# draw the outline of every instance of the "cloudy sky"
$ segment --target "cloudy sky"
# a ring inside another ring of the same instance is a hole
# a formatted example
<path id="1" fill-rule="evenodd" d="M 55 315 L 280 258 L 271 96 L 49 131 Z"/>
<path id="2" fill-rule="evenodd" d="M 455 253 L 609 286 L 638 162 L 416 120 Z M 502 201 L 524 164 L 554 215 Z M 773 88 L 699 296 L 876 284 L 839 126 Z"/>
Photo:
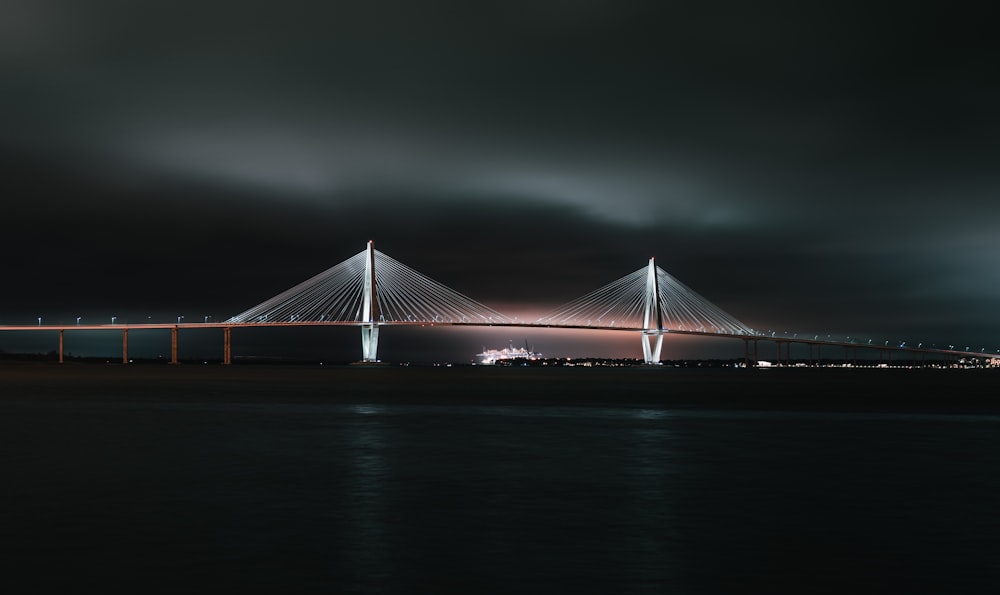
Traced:
<path id="1" fill-rule="evenodd" d="M 961 3 L 791 2 L 544 0 L 493 2 L 130 0 L 5 0 L 0 21 L 0 156 L 5 274 L 0 323 L 116 316 L 120 319 L 230 317 L 361 251 L 370 238 L 382 252 L 504 313 L 532 312 L 555 307 L 644 266 L 651 255 L 671 274 L 740 320 L 759 330 L 1000 349 L 1000 119 L 995 31 L 989 19 Z M 511 338 L 556 355 L 577 355 L 558 339 L 524 331 Z M 741 342 L 722 341 L 721 354 L 742 355 Z M 461 353 L 488 340 L 461 336 Z M 383 332 L 382 349 L 392 351 L 390 331 Z"/>

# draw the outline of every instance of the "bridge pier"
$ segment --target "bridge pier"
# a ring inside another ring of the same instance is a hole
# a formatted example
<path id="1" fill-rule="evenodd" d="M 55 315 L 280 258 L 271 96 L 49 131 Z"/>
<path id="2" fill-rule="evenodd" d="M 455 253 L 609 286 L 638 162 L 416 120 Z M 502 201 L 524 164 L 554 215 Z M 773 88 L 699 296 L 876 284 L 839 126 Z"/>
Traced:
<path id="1" fill-rule="evenodd" d="M 128 330 L 126 327 L 123 331 L 123 336 L 122 359 L 122 363 L 125 364 L 129 363 L 128 354 Z"/>
<path id="2" fill-rule="evenodd" d="M 170 364 L 178 364 L 178 326 L 171 327 L 171 357 Z"/>
<path id="3" fill-rule="evenodd" d="M 663 333 L 660 331 L 644 331 L 642 335 L 642 343 L 644 359 L 644 364 L 660 364 L 663 339 Z"/>
<path id="4" fill-rule="evenodd" d="M 62 365 L 64 362 L 64 329 L 59 329 L 59 338 L 58 361 Z"/>
<path id="5" fill-rule="evenodd" d="M 367 362 L 377 362 L 378 332 L 378 324 L 365 324 L 361 326 L 362 342 L 362 361 Z"/>
<path id="6" fill-rule="evenodd" d="M 223 340 L 224 344 L 223 355 L 223 365 L 227 365 L 231 364 L 231 332 L 232 328 L 227 326 L 223 328 Z"/>
<path id="7" fill-rule="evenodd" d="M 891 355 L 891 350 L 884 348 L 878 348 L 877 350 L 879 354 L 879 363 L 880 365 L 884 363 L 888 366 L 891 366 L 892 362 Z"/>

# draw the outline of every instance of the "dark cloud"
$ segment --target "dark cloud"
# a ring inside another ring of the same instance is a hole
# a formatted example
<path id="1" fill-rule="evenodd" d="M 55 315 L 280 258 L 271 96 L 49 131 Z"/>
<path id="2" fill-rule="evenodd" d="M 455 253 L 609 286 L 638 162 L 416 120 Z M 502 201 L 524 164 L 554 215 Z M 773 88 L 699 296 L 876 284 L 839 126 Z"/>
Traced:
<path id="1" fill-rule="evenodd" d="M 362 250 L 369 238 L 388 254 L 481 301 L 518 307 L 561 303 L 641 267 L 649 256 L 694 289 L 753 326 L 791 331 L 946 337 L 1000 347 L 1000 278 L 991 262 L 998 251 L 998 85 L 990 20 L 960 4 L 820 3 L 507 2 L 503 3 L 313 2 L 70 2 L 13 0 L 0 24 L 0 150 L 3 168 L 8 290 L 0 317 L 35 317 L 34 313 L 108 310 L 238 312 Z"/>

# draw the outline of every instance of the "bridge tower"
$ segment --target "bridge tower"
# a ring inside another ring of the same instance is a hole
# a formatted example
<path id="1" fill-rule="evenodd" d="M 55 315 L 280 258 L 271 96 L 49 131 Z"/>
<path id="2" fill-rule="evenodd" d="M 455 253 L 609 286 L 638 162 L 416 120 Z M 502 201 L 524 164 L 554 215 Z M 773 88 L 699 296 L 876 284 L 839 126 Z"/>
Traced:
<path id="1" fill-rule="evenodd" d="M 378 305 L 377 294 L 373 241 L 369 240 L 367 247 L 363 285 L 362 305 L 363 309 L 361 330 L 362 336 L 362 362 L 377 362 L 378 332 L 380 314 Z"/>
<path id="2" fill-rule="evenodd" d="M 660 361 L 663 338 L 663 326 L 657 270 L 655 264 L 655 259 L 651 257 L 648 264 L 644 308 L 644 320 L 642 336 L 642 345 L 645 364 L 659 365 Z"/>

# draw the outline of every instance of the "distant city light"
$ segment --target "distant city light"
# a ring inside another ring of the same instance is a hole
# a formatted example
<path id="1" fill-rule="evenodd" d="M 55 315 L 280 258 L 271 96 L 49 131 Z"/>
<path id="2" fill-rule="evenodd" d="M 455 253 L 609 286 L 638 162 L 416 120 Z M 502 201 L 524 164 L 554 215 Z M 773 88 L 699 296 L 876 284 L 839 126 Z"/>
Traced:
<path id="1" fill-rule="evenodd" d="M 534 360 L 542 358 L 542 354 L 530 351 L 526 348 L 516 348 L 511 346 L 499 350 L 495 349 L 486 350 L 485 347 L 483 352 L 475 355 L 480 358 L 481 363 L 489 365 L 495 364 L 497 361 L 517 359 Z"/>

